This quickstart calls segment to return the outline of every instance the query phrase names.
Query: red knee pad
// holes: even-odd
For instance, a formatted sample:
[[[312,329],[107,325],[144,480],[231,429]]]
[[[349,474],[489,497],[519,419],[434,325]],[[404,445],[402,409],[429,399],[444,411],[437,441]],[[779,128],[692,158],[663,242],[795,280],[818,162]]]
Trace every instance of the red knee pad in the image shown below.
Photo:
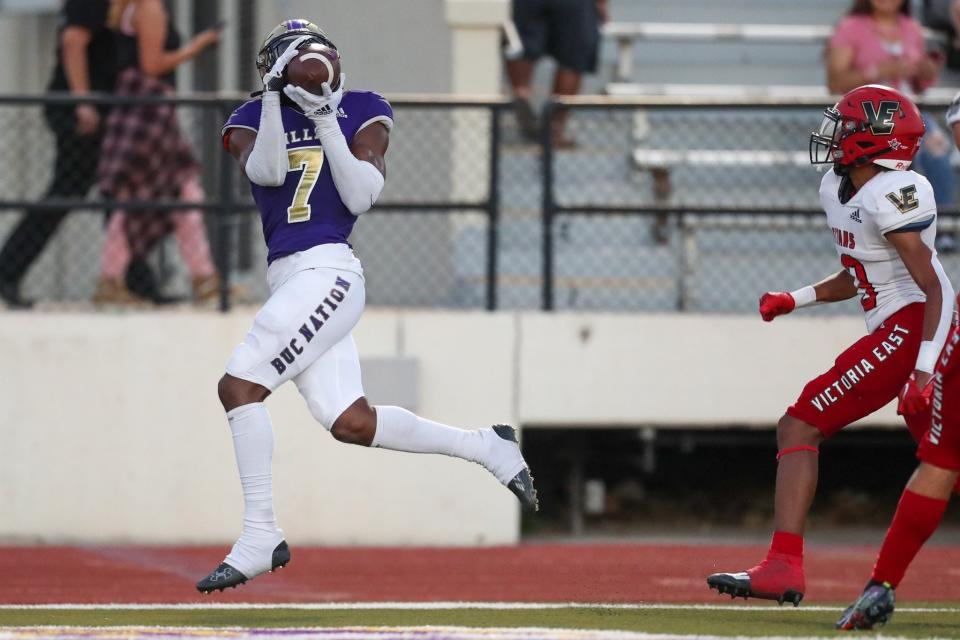
[[[800,446],[788,447],[777,452],[776,459],[779,461],[783,457],[792,453],[805,452],[811,452],[819,455],[819,449],[816,447],[808,445],[802,445]]]

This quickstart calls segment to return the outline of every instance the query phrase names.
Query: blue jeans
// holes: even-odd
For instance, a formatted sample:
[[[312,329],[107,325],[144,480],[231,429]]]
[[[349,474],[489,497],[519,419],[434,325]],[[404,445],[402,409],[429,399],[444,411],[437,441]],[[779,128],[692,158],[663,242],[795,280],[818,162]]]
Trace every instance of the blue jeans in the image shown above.
[[[911,168],[924,176],[930,181],[938,207],[948,207],[954,203],[955,177],[949,160],[953,150],[953,142],[952,137],[947,135],[930,113],[922,113],[926,128],[926,132],[921,148],[917,154]],[[935,150],[930,149],[931,138],[936,135],[947,136],[947,143],[944,150],[939,149]]]

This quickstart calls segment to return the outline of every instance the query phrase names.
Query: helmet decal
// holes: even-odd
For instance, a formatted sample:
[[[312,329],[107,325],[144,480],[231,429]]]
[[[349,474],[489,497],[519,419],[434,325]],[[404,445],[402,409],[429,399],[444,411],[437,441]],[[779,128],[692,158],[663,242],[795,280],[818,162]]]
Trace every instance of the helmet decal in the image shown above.
[[[882,100],[877,108],[872,101],[866,101],[861,104],[866,120],[871,131],[875,135],[888,135],[892,134],[895,126],[894,116],[900,111],[900,102],[892,100]]]
[[[893,192],[886,194],[886,198],[903,214],[907,213],[919,207],[919,203],[916,196],[917,188],[915,184],[899,189],[899,194]]]

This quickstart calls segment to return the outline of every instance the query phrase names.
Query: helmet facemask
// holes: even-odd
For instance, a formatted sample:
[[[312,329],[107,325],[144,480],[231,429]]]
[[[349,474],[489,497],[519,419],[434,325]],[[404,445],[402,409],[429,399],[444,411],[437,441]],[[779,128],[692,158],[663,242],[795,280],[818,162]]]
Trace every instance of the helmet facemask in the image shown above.
[[[837,107],[830,107],[824,110],[822,121],[817,130],[811,133],[809,146],[810,162],[815,165],[822,164],[838,164],[843,155],[839,142],[843,131],[843,119]],[[847,123],[847,129],[851,128],[854,123]]]

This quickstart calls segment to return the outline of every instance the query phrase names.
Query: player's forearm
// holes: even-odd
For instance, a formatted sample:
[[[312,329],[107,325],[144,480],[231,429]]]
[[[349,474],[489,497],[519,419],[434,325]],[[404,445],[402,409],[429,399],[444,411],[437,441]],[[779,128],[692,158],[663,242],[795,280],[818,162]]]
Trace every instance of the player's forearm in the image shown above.
[[[317,133],[323,147],[325,158],[330,166],[333,180],[341,199],[346,207],[355,215],[359,215],[370,209],[378,198],[385,184],[384,175],[371,163],[358,159],[350,149],[336,119],[336,115],[318,117],[314,121],[317,126]]]
[[[838,271],[838,272],[813,285],[816,303],[829,303],[847,300],[854,297],[859,293],[854,278],[846,271]]]
[[[857,288],[852,277],[846,271],[841,271],[814,285],[809,285],[791,292],[767,292],[762,295],[759,302],[759,312],[764,321],[768,322],[781,315],[791,313],[796,309],[814,305],[848,299],[857,294]]]
[[[286,148],[286,137],[284,131],[280,106],[280,95],[275,92],[265,92],[262,97],[261,118],[256,139],[243,167],[245,173],[249,180],[255,184],[266,187],[276,187],[284,184],[289,168],[289,161]]]
[[[932,373],[949,331],[953,313],[954,290],[935,254],[931,259],[932,275],[918,284],[926,296],[924,314],[923,337],[915,369]]]

